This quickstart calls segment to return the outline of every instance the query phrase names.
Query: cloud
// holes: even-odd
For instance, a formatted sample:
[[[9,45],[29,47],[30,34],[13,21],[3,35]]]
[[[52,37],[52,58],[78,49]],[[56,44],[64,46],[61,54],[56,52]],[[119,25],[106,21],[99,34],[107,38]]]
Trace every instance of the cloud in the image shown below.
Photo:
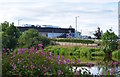
[[[82,29],[84,34],[88,33],[89,35],[89,30],[92,31],[94,31],[99,25],[104,31],[107,29],[111,28],[111,25],[116,33],[117,34],[117,13],[118,12],[117,9],[118,0],[93,0],[95,1],[89,0],[51,0],[47,1],[43,0],[13,0],[9,1],[7,0],[3,0],[1,1],[0,2],[0,22],[2,22],[6,20],[11,22],[15,22],[16,26],[17,25],[17,21],[18,19],[22,19],[21,24],[39,24],[41,25],[46,24],[58,26],[63,27],[69,27],[69,25],[72,25],[75,29],[75,16],[80,16],[78,19],[78,29],[80,32]]]

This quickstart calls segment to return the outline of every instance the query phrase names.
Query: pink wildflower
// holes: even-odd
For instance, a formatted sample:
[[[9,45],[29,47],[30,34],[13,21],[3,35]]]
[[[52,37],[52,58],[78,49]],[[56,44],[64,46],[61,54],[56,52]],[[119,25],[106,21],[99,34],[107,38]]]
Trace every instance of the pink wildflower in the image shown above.
[[[23,65],[23,68],[25,68],[25,65]]]
[[[42,44],[38,44],[38,47],[42,47],[43,45]]]
[[[58,70],[58,75],[62,74],[63,72],[60,70]]]
[[[81,64],[80,60],[77,60],[77,64]]]
[[[17,67],[16,64],[13,64],[13,68],[15,71]]]
[[[35,67],[32,63],[31,61],[31,69],[35,68]]]

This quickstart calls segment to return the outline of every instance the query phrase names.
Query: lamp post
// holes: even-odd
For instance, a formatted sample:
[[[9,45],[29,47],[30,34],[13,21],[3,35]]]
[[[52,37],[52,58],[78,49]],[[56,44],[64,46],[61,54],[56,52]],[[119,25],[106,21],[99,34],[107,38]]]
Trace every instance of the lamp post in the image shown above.
[[[18,19],[18,26],[19,24],[22,19]]]
[[[76,28],[75,33],[77,39],[77,20],[79,16],[76,16],[75,18]]]

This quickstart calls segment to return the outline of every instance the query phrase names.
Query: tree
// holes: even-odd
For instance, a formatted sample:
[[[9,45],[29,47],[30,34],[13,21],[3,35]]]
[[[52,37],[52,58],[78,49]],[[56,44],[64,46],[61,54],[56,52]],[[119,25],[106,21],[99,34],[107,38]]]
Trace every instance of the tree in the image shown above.
[[[3,23],[1,23],[2,29],[2,47],[5,48],[15,48],[17,45],[18,39],[21,33],[20,32],[18,28],[14,26],[14,23],[8,24],[10,23],[6,21]]]
[[[101,32],[99,26],[97,29],[99,30],[95,31],[94,36],[98,39],[100,39],[102,34],[102,30]]]
[[[37,30],[33,29],[30,29],[26,31],[21,35],[23,36],[20,36],[18,43],[19,43],[19,47],[29,48],[33,46],[36,47],[37,47],[37,45],[41,43],[41,45],[42,43],[44,47],[48,45],[50,42],[51,41],[47,38],[42,36],[39,36],[39,32]]]
[[[115,35],[114,31],[113,33],[111,29],[108,30],[103,34],[101,38],[102,42],[102,48],[105,54],[106,54],[106,58],[107,58],[111,59],[112,57],[112,51],[116,50],[118,47],[118,40],[116,39],[118,39],[117,35]]]
[[[9,22],[5,21],[4,23],[1,23],[0,28],[0,32],[4,31],[3,32],[9,27]]]

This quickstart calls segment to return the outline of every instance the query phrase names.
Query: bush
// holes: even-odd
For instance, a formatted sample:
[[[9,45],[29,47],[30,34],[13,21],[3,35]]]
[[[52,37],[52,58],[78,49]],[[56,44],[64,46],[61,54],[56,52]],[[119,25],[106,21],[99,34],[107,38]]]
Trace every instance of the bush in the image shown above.
[[[19,47],[25,48],[29,48],[33,46],[33,47],[37,47],[37,45],[41,43],[42,45],[43,43],[43,47],[44,47],[50,44],[50,40],[47,38],[43,36],[39,36],[39,32],[37,30],[33,29],[30,29],[26,31],[25,30],[24,34],[21,35],[18,41]]]
[[[87,40],[75,39],[69,39],[66,38],[62,39],[51,39],[52,41],[63,42],[69,42],[76,43],[80,43],[91,44],[95,42],[91,40]]]
[[[91,56],[90,52],[90,48],[86,47],[81,47],[80,50],[80,56],[87,56],[85,57],[90,56]]]
[[[88,50],[91,52],[89,53],[100,51],[100,49],[98,48],[94,48],[96,49],[92,49]]]
[[[113,51],[112,54],[113,57],[119,59],[120,62],[120,50],[115,50],[117,51]]]
[[[106,54],[102,51],[95,51],[97,52],[92,52],[91,55],[94,56],[104,56]]]

